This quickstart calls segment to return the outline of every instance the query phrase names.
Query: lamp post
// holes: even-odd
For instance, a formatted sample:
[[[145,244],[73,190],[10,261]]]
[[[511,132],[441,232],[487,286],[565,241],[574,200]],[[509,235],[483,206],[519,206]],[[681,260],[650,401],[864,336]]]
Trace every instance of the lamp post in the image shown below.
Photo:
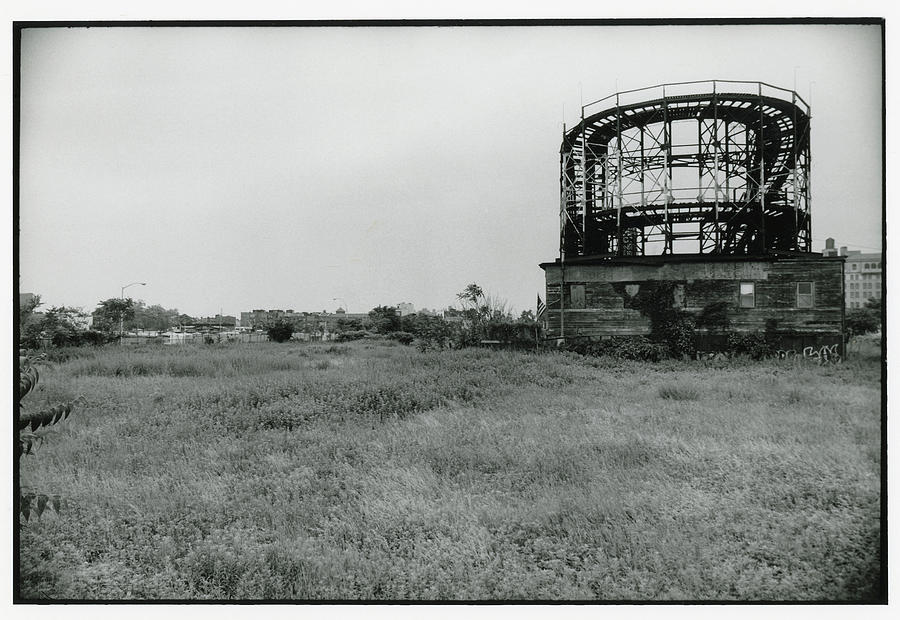
[[[120,312],[120,344],[124,343],[123,342],[124,330],[124,306]],[[121,288],[120,300],[124,301],[124,290],[132,286],[137,285],[145,286],[147,284],[144,282],[133,282],[123,286]]]

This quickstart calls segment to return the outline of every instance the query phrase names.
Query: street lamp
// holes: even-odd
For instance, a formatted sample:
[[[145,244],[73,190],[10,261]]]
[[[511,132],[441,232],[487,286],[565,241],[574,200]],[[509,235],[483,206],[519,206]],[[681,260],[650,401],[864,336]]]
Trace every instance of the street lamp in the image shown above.
[[[144,282],[133,282],[123,286],[121,288],[120,300],[124,301],[124,290],[132,286],[137,285],[145,286],[147,284]],[[120,343],[124,342],[123,341],[124,331],[124,306],[120,312]]]

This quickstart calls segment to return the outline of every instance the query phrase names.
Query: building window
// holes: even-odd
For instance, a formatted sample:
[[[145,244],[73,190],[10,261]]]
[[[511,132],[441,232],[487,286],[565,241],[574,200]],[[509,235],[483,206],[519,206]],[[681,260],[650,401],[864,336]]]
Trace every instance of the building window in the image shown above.
[[[858,267],[858,264],[854,263],[851,264],[851,269],[854,271],[856,271]]]
[[[814,305],[814,287],[812,282],[797,282],[797,308],[812,308]]]
[[[570,289],[571,307],[573,309],[581,309],[585,308],[585,286],[581,283],[576,285],[571,285]]]
[[[751,282],[740,282],[740,308],[755,308],[755,283]]]

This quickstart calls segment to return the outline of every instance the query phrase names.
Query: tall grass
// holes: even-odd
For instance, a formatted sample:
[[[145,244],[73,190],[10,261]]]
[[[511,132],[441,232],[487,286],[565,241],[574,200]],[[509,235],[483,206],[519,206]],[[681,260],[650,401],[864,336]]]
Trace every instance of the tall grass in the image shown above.
[[[29,598],[128,599],[339,599],[869,600],[880,596],[880,426],[878,365],[872,360],[822,367],[791,360],[764,363],[726,362],[609,363],[569,354],[538,355],[473,349],[422,353],[408,347],[358,342],[338,345],[269,343],[229,347],[103,349],[66,361],[45,373],[43,399],[83,392],[89,402],[76,419],[49,439],[54,447],[23,463],[22,481],[68,498],[62,514],[29,521],[21,527],[21,594]]]

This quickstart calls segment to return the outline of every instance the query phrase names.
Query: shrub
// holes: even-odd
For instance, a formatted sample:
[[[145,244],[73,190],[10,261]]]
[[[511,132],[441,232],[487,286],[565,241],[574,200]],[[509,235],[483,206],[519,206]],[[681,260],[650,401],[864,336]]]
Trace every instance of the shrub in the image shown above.
[[[638,293],[632,297],[625,293],[625,283],[617,283],[616,286],[625,301],[627,306],[638,310],[650,320],[650,341],[666,344],[670,355],[678,356],[685,355],[693,355],[695,351],[694,335],[695,325],[694,315],[675,307],[675,296],[676,282],[660,281],[652,283],[643,283]]]
[[[845,317],[845,328],[848,339],[853,336],[876,332],[881,329],[882,317],[881,303],[877,300],[871,299],[861,308],[847,309]]]
[[[399,330],[401,317],[396,308],[388,306],[378,306],[369,311],[369,320],[374,330],[378,333],[385,334]]]
[[[275,342],[282,343],[291,339],[294,329],[293,324],[283,319],[277,319],[270,322],[265,326],[265,330],[271,340]]]
[[[74,330],[57,330],[52,333],[51,340],[51,344],[55,347],[77,346],[80,340],[78,332]]]
[[[82,345],[99,346],[105,344],[109,341],[107,335],[102,332],[93,330],[89,330],[82,332],[80,339]]]
[[[662,343],[654,342],[643,336],[616,336],[611,338],[598,341],[587,341],[571,343],[566,345],[566,350],[588,356],[601,357],[610,357],[618,359],[656,362],[670,356],[670,348]]]
[[[663,341],[668,345],[672,355],[679,356],[684,355],[693,356],[696,352],[694,337],[695,329],[695,322],[693,316],[689,313],[681,311],[675,311],[662,326],[660,332]]]
[[[345,331],[338,333],[335,340],[338,342],[345,342],[363,339],[370,333],[365,330],[352,330],[350,331]]]
[[[416,346],[421,352],[430,349],[443,349],[451,345],[454,339],[453,327],[441,318],[422,314],[418,314],[412,324],[412,333],[416,339]],[[463,332],[460,328],[458,331]]]
[[[757,332],[747,333],[738,333],[734,332],[728,335],[727,345],[729,353],[736,355],[746,355],[755,360],[759,360],[772,355],[775,353],[775,349],[765,336]]]
[[[394,331],[396,332],[391,332],[387,335],[389,339],[397,341],[404,345],[409,345],[415,340],[416,336],[412,333],[407,332],[403,331]]]

